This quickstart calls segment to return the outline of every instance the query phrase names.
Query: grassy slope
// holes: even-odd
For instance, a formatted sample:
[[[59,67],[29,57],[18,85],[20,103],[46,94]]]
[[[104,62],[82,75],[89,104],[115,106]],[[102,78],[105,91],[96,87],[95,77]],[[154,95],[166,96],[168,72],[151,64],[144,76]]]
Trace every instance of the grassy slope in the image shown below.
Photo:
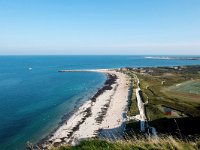
[[[55,150],[196,150],[200,148],[200,143],[199,141],[193,142],[185,142],[169,137],[165,137],[167,138],[162,138],[158,140],[152,139],[138,139],[126,141],[119,141],[115,143],[112,143],[108,141],[96,140],[82,141],[79,145],[75,146],[61,146],[63,147],[52,149]]]

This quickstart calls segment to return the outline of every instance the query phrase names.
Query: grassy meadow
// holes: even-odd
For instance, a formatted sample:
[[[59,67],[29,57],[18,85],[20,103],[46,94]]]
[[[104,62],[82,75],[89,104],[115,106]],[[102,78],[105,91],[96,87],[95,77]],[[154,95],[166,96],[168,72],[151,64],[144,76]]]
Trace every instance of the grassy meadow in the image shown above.
[[[186,66],[182,67],[174,67],[138,68],[129,68],[123,72],[131,76],[134,84],[135,76],[136,74],[140,81],[140,86],[144,97],[144,101],[148,100],[148,104],[146,108],[148,120],[149,125],[155,127],[158,133],[162,134],[166,134],[178,136],[191,136],[199,136],[200,132],[199,126],[200,126],[200,79],[200,66]],[[131,101],[131,105],[128,114],[133,116],[138,114],[136,98],[134,92],[135,92],[133,87],[133,93]],[[127,124],[127,128],[135,131],[138,127],[138,122],[132,121]],[[171,110],[171,114],[166,114],[165,110],[166,108]]]

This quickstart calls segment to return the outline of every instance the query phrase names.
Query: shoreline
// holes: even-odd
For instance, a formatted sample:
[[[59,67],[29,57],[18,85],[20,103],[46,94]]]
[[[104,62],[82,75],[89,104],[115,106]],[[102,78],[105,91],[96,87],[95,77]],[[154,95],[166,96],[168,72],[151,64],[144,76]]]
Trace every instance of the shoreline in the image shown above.
[[[105,80],[104,84],[97,89],[97,91],[86,99],[85,100],[85,101],[80,102],[78,101],[74,103],[76,104],[73,108],[73,110],[63,115],[58,123],[55,127],[51,132],[47,133],[47,135],[36,143],[34,147],[44,147],[42,146],[51,136],[52,138],[52,136],[56,131],[57,130],[70,119],[70,116],[71,118],[74,114],[75,113],[77,112],[79,108],[83,106],[85,103],[86,102],[94,97],[94,95],[95,95],[104,87],[106,82],[107,82],[108,78],[108,76],[109,75],[105,74],[107,79]],[[83,98],[82,96],[81,100]],[[60,72],[62,71],[57,71]]]
[[[80,70],[85,71],[98,72],[106,74],[107,78],[104,84],[93,96],[71,112],[63,117],[57,128],[51,132],[48,136],[37,143],[37,147],[38,146],[43,149],[48,149],[59,146],[67,144],[72,144],[72,145],[76,144],[83,139],[92,138],[97,137],[102,129],[113,129],[122,125],[123,121],[123,114],[125,110],[128,106],[128,91],[130,82],[128,76],[122,73],[113,70],[101,69],[95,70]],[[62,72],[72,72],[67,70],[68,71],[59,71]]]

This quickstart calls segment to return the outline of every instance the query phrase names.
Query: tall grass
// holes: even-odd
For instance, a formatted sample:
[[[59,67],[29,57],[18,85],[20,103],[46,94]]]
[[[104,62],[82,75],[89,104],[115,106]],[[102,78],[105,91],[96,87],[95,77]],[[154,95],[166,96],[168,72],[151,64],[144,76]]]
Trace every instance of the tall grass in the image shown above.
[[[200,149],[200,140],[198,139],[197,139],[193,141],[183,141],[179,139],[171,137],[172,136],[166,136],[168,137],[152,138],[144,138],[138,139],[134,138],[127,140],[121,140],[114,142],[112,142],[108,140],[88,140],[80,142],[81,143],[75,146],[60,146],[62,147],[51,149],[54,150],[196,150]]]

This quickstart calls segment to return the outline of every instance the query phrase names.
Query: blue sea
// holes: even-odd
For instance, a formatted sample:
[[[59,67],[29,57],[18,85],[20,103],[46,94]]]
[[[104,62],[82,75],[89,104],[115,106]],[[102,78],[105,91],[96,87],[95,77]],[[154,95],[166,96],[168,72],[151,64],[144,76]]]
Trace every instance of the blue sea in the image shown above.
[[[131,67],[163,66],[187,65],[200,64],[200,60],[189,60],[147,59],[143,56],[0,56],[0,150],[8,150],[25,149],[27,141],[35,143],[44,138],[57,127],[63,116],[68,114],[87,100],[104,84],[106,77],[104,74],[92,72],[79,72],[59,73],[58,70],[67,69],[93,69],[108,68]]]

